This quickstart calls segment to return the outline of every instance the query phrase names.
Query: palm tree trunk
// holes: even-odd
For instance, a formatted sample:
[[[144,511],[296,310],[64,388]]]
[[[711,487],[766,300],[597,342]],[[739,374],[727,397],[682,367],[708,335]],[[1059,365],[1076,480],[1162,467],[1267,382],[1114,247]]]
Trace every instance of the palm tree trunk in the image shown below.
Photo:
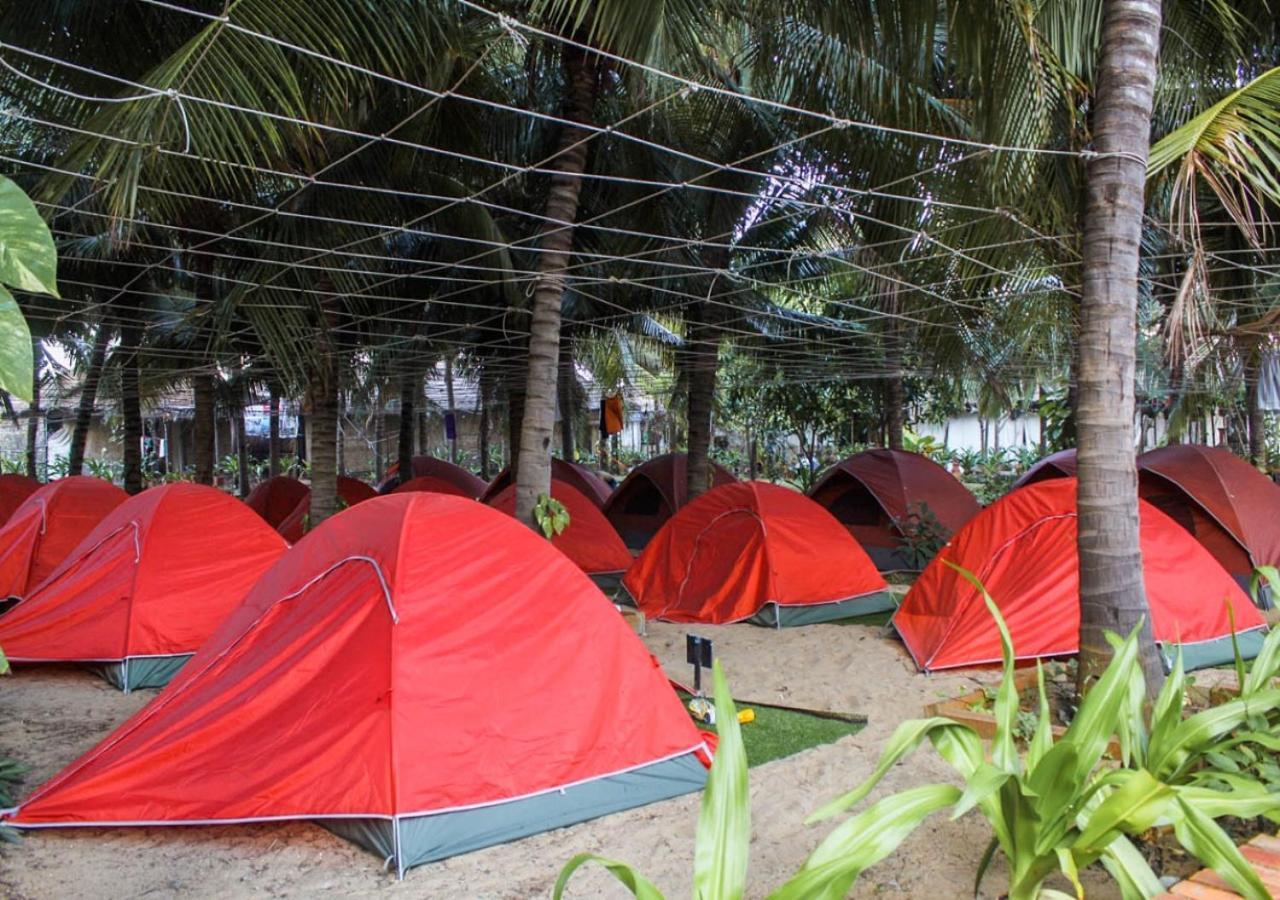
[[[242,400],[236,404],[234,412],[235,417],[234,421],[237,453],[237,487],[239,496],[243,499],[248,496],[250,489],[249,460],[247,433],[245,418],[245,405],[242,394]]]
[[[337,512],[337,484],[338,466],[337,453],[339,397],[332,368],[328,359],[325,364],[317,369],[308,387],[311,413],[311,435],[310,458],[311,496],[308,528],[313,529]]]
[[[32,337],[32,397],[29,407],[26,440],[25,465],[27,477],[38,481],[38,443],[40,412],[40,371],[43,360],[42,344],[39,338]]]
[[[444,363],[444,375],[447,407],[446,414],[446,436],[449,446],[449,461],[456,465],[458,458],[458,435],[459,425],[457,417],[455,400],[452,356],[446,356]],[[448,436],[448,424],[452,423],[452,437]]]
[[[480,477],[487,482],[491,477],[489,460],[490,452],[490,424],[488,386],[486,377],[482,374],[479,384],[479,403],[478,446],[480,469]]]
[[[1138,261],[1144,204],[1145,173],[1161,21],[1161,0],[1106,0],[1094,119],[1096,157],[1089,163],[1085,209],[1078,395],[1078,537],[1080,580],[1079,684],[1083,687],[1101,672],[1112,655],[1105,632],[1126,635],[1140,625],[1140,659],[1149,694],[1154,697],[1164,677],[1154,642],[1143,580],[1133,429]]]
[[[194,478],[197,483],[212,485],[215,460],[215,402],[216,398],[214,378],[212,374],[201,373],[193,376],[194,412]]]
[[[506,461],[511,467],[516,467],[520,452],[521,430],[525,408],[525,393],[523,384],[509,382],[507,386],[507,444]]]
[[[905,415],[905,395],[903,377],[899,360],[885,379],[884,388],[884,400],[886,408],[886,436],[889,449],[902,450],[904,445]]]
[[[133,326],[122,329],[122,341],[125,351],[121,373],[121,410],[123,422],[123,486],[126,493],[136,495],[144,489],[142,462],[143,425],[141,411],[139,383],[139,347],[141,340],[141,331]]]
[[[1257,346],[1252,346],[1247,353],[1245,359],[1246,410],[1247,421],[1249,458],[1253,466],[1265,469],[1267,465],[1267,458],[1265,436],[1265,416],[1260,404],[1259,391],[1259,383],[1261,367],[1261,355]]]
[[[307,416],[300,411],[297,417],[297,434],[294,441],[296,454],[299,463],[305,463],[308,458],[308,449],[307,445],[308,433],[308,426]]]
[[[412,464],[414,443],[416,396],[419,391],[420,379],[416,373],[405,373],[401,375],[400,390],[400,411],[398,437],[397,469],[399,482],[404,483],[412,478]]]
[[[561,445],[562,457],[566,460],[573,461],[576,455],[574,428],[575,419],[574,400],[574,383],[575,377],[572,345],[567,341],[562,341],[560,347],[558,396],[561,424]]]
[[[373,399],[374,407],[372,414],[373,422],[374,468],[374,482],[380,481],[385,466],[384,461],[385,450],[384,443],[384,421],[381,390],[376,388]]]
[[[687,410],[688,430],[686,485],[687,499],[691,501],[709,488],[711,481],[711,462],[710,453],[713,435],[714,398],[718,365],[718,339],[704,303],[695,300],[688,312],[687,339],[689,345]]]
[[[533,510],[540,496],[551,493],[550,447],[554,428],[556,379],[561,323],[561,302],[565,287],[565,270],[569,263],[573,242],[572,225],[577,219],[581,178],[587,163],[586,129],[566,125],[559,136],[559,153],[551,164],[556,173],[551,176],[545,213],[549,224],[542,239],[538,278],[535,287],[529,337],[528,370],[518,456],[514,457],[517,476],[517,519],[534,528]],[[592,119],[596,94],[597,72],[596,60],[573,46],[563,49],[568,119],[588,124]]]
[[[106,366],[106,346],[111,340],[111,330],[102,322],[97,328],[97,334],[93,335],[93,348],[88,359],[88,369],[84,375],[84,382],[81,386],[81,397],[76,408],[76,427],[72,432],[72,445],[68,451],[67,468],[67,475],[82,475],[84,471],[84,448],[88,443],[88,432],[93,424],[93,406],[97,401],[97,387],[102,379],[102,366]]]
[[[274,387],[270,389],[269,402],[268,476],[273,477],[279,475],[280,447],[280,397]]]

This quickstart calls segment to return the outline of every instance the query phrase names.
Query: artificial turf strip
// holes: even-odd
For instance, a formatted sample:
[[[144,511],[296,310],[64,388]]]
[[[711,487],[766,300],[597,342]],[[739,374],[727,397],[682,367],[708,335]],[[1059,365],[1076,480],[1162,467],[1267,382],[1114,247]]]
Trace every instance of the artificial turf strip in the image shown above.
[[[739,709],[753,709],[756,720],[741,726],[741,730],[748,763],[751,767],[792,755],[806,749],[835,741],[858,732],[865,727],[865,723],[821,717],[795,711],[744,703],[739,705]],[[697,722],[700,728],[715,731],[714,727]],[[688,703],[689,697],[682,694],[682,702]]]

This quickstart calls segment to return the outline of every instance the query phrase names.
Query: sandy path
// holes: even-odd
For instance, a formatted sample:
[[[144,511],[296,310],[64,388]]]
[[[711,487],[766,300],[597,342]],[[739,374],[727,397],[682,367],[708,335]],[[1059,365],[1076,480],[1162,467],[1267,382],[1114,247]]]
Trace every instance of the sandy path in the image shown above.
[[[0,849],[0,895],[8,898],[385,896],[465,898],[546,898],[562,863],[577,852],[590,851],[634,862],[672,898],[688,897],[698,797],[693,796],[657,804],[415,869],[400,883],[381,872],[377,859],[308,822],[227,827],[44,831],[31,834],[20,847]],[[857,735],[752,770],[753,836],[750,897],[762,897],[797,868],[825,831],[803,826],[804,817],[825,800],[853,785],[871,769],[885,739],[901,719],[919,716],[925,703],[972,688],[974,672],[925,677],[916,672],[900,644],[875,627],[816,626],[780,631],[740,625],[695,629],[712,638],[738,697],[868,715],[871,724]],[[86,672],[31,668],[0,682],[0,753],[20,757],[32,766],[24,791],[46,779],[151,698],[152,691],[124,696]],[[939,818],[925,825],[895,854],[863,876],[853,896],[966,897],[988,833],[984,823],[972,813],[956,823]],[[651,622],[646,641],[674,677],[687,681],[683,627]],[[889,774],[886,790],[951,778],[949,769],[926,748]],[[623,896],[602,874],[585,872],[574,879],[571,897]],[[1114,896],[1104,880],[1091,875],[1089,897]],[[985,896],[997,897],[1003,870],[994,868]]]

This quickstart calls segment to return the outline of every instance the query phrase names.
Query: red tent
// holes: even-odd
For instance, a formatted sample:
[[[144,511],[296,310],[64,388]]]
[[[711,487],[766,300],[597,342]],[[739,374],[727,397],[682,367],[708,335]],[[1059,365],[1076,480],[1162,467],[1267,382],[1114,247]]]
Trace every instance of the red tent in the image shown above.
[[[0,645],[14,662],[72,661],[102,663],[105,676],[122,689],[163,686],[233,610],[264,571],[287,549],[286,541],[240,501],[216,488],[187,483],[176,483],[145,490],[110,511],[53,573],[0,619]]]
[[[669,518],[687,502],[687,454],[673,453],[659,456],[641,464],[631,471],[604,506],[605,514],[628,546],[634,548],[643,548]],[[717,464],[712,463],[713,487],[734,483],[736,479],[730,472]]]
[[[129,497],[123,490],[102,479],[84,476],[73,476],[52,481],[36,490],[18,508],[0,531],[0,597],[21,597],[45,579],[98,523],[109,512]]]
[[[920,564],[909,559],[902,549],[903,533],[902,525],[927,509],[949,535],[961,527],[981,508],[976,499],[960,481],[941,466],[922,455],[901,450],[873,449],[848,457],[828,470],[809,491],[809,495],[845,525],[871,557],[881,571],[911,570]]]
[[[311,494],[309,489],[291,512],[277,527],[277,531],[291,543],[296,543],[303,537],[306,530],[306,524],[310,511]],[[359,480],[339,475],[337,479],[337,494],[343,508],[347,508],[378,496],[377,492],[369,485]]]
[[[1050,479],[1075,477],[1077,470],[1076,449],[1070,448],[1047,455],[1033,465],[1014,482],[1010,489],[1012,490],[1041,481]]]
[[[1159,448],[1138,456],[1139,495],[1166,513],[1191,534],[1234,576],[1247,582],[1257,565],[1280,565],[1280,487],[1243,460],[1224,449],[1195,445],[1181,445]]]
[[[820,506],[795,490],[763,482],[737,482],[707,491],[670,518],[624,576],[623,585],[647,618],[717,624],[746,620],[773,626],[802,625],[893,609],[886,583],[865,553],[835,519]]]
[[[553,457],[551,462],[552,478],[563,482],[573,487],[602,509],[612,493],[612,489],[602,478],[589,468],[580,464]],[[507,467],[502,470],[489,484],[480,497],[482,502],[488,503],[513,484],[511,468]]]
[[[391,493],[402,493],[418,491],[441,493],[473,499],[476,498],[454,482],[440,477],[427,475],[428,476],[417,476],[402,484],[398,484],[388,492]]]
[[[999,635],[979,592],[943,561],[950,561],[968,570],[981,580],[1006,617],[1019,659],[1075,654],[1077,648],[1079,621],[1076,533],[1076,478],[1042,481],[1006,495],[970,521],[918,578],[892,620],[919,667],[930,670],[998,662],[1001,657]],[[1256,654],[1266,622],[1228,573],[1174,522],[1149,503],[1141,502],[1141,551],[1155,637],[1168,661],[1181,644],[1188,669],[1232,660],[1230,603],[1244,654]]]
[[[14,812],[11,823],[26,827],[209,824],[309,818],[371,849],[398,870],[698,789],[705,782],[701,737],[649,652],[590,580],[533,531],[489,507],[457,497],[418,492],[366,502],[326,521],[267,571],[242,604],[157,698],[34,793]]]
[[[427,456],[414,456],[412,460],[412,478],[428,476],[451,482],[460,489],[461,494],[472,499],[478,498],[485,490],[487,486],[485,481],[462,467],[445,460]],[[377,491],[383,494],[391,492],[400,483],[398,462],[394,462],[387,470],[385,479],[378,486]]]
[[[274,476],[264,480],[255,486],[245,500],[246,504],[257,513],[273,528],[278,528],[308,494],[309,490],[306,484],[295,478],[287,476]]]
[[[563,504],[569,513],[570,523],[562,533],[552,538],[552,544],[589,575],[620,574],[628,569],[632,562],[632,556],[612,526],[592,501],[568,483],[553,478],[550,495]],[[516,486],[510,485],[488,502],[492,507],[513,516],[516,508]]]
[[[18,474],[0,474],[0,525],[4,524],[24,501],[41,486],[39,482],[27,476]]]

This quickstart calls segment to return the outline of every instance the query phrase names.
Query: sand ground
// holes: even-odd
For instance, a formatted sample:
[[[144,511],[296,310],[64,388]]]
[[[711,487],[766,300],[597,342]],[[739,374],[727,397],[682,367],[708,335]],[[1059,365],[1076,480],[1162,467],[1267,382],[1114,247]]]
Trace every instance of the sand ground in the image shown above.
[[[0,896],[9,898],[340,897],[547,898],[561,865],[576,853],[588,851],[636,863],[670,898],[688,897],[698,799],[691,795],[414,869],[401,883],[381,871],[380,861],[315,825],[303,822],[221,827],[82,829],[34,832],[20,846],[0,848]],[[995,681],[996,673],[975,671],[927,676],[917,673],[901,644],[879,627],[821,625],[780,631],[738,625],[695,628],[713,639],[737,697],[867,715],[870,725],[857,735],[752,769],[753,830],[750,897],[763,897],[795,870],[828,828],[804,826],[805,816],[826,800],[853,786],[871,770],[884,742],[901,720],[920,716],[924,704]],[[150,690],[125,696],[88,673],[72,668],[27,668],[0,682],[0,755],[16,756],[31,765],[22,795],[55,773],[151,698]],[[990,832],[973,813],[953,823],[942,816],[924,824],[896,853],[864,875],[853,892],[856,897],[952,898],[971,896],[973,874]],[[688,680],[683,627],[651,622],[645,640],[673,678]],[[950,769],[926,747],[890,773],[883,791],[951,779]],[[604,874],[584,871],[571,882],[570,896],[580,898],[625,896]],[[1090,899],[1117,896],[1103,876],[1086,873]],[[988,876],[986,897],[997,897],[1004,871],[997,865]]]

